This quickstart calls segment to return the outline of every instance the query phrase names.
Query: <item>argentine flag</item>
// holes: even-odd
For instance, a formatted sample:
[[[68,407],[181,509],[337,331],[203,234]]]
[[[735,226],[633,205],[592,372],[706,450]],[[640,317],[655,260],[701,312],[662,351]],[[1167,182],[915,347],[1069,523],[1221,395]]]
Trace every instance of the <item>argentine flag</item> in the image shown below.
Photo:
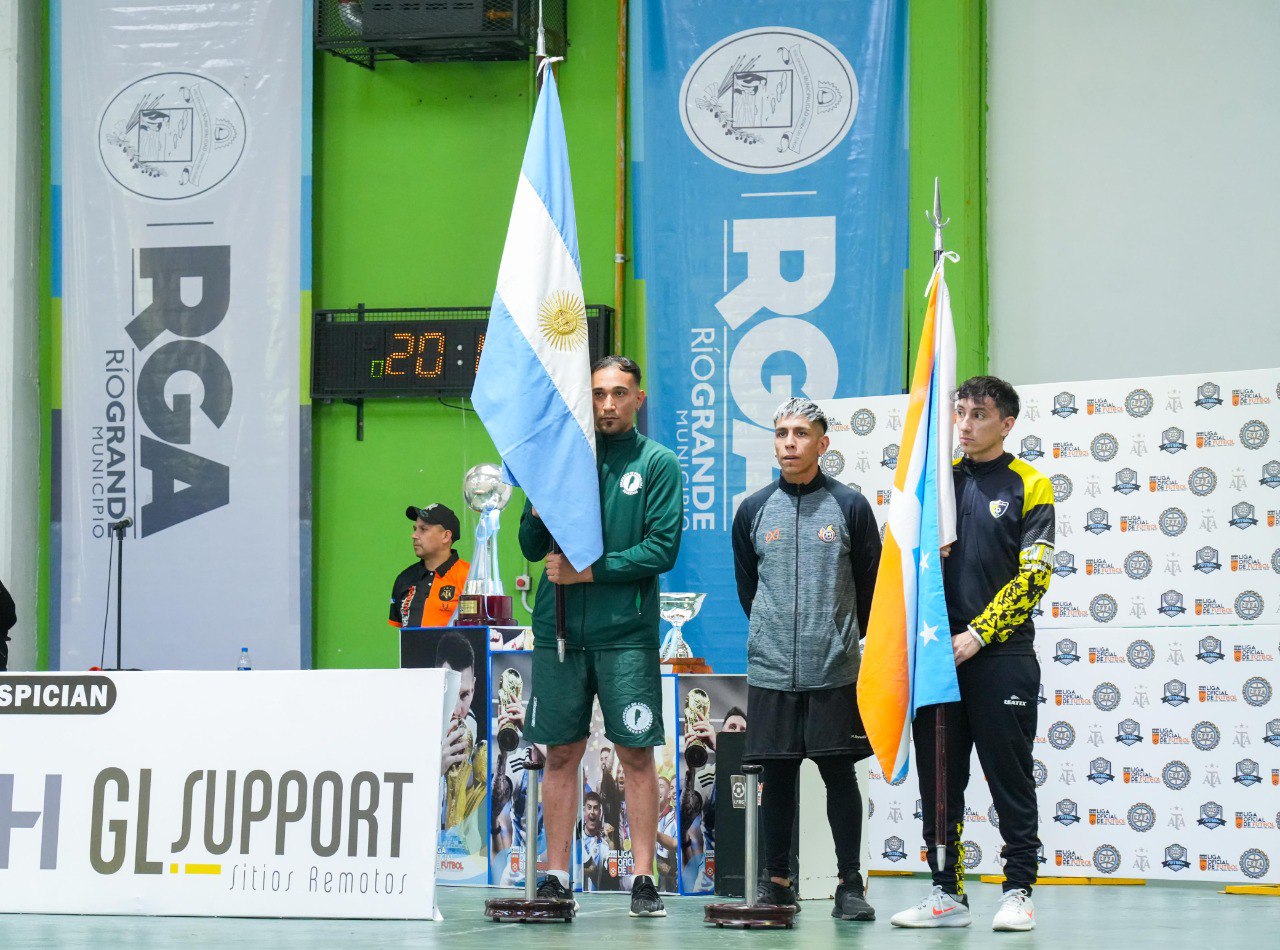
[[[572,566],[582,571],[603,554],[588,336],[574,208],[564,128],[553,71],[547,67],[527,143],[472,398],[476,410],[501,455],[507,480],[523,489]]]

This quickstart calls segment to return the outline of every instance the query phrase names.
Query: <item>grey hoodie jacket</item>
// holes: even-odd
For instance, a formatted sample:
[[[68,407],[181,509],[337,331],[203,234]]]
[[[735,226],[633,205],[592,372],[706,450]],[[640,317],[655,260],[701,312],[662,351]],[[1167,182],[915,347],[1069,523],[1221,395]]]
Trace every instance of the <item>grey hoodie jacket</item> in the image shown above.
[[[781,479],[750,495],[740,506],[733,522],[732,541],[739,598],[749,618],[748,653],[748,684],[762,688],[793,691],[822,689],[847,685],[856,680],[859,666],[858,642],[868,623],[881,549],[880,535],[869,503],[861,493],[820,473],[808,485],[793,485]]]

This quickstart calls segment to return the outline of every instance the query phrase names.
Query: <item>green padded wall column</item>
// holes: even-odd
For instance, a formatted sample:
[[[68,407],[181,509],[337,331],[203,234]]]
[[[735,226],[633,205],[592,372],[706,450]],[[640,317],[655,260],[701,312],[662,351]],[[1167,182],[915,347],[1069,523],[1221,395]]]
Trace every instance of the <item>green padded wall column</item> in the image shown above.
[[[906,289],[909,315],[910,345],[913,359],[926,309],[925,286],[933,266],[933,230],[923,216],[932,207],[934,177],[941,179],[943,215],[952,219],[943,233],[945,247],[960,254],[961,260],[946,267],[957,335],[958,381],[987,369],[987,291],[985,243],[985,0],[909,0],[909,196],[910,252]]]

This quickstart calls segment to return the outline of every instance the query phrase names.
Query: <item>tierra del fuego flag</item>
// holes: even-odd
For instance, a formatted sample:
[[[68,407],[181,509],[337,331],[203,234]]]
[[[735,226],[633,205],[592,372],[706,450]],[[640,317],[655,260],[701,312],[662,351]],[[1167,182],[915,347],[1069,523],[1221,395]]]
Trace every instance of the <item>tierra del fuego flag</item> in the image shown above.
[[[525,151],[482,352],[472,393],[473,404],[502,458],[505,480],[522,488],[573,568],[583,570],[601,556],[603,549],[587,324],[565,131],[553,72],[543,59],[544,77]]]
[[[956,539],[955,499],[952,472],[953,421],[951,400],[956,384],[956,348],[950,301],[944,274],[945,256],[935,267],[928,288],[928,304],[912,381],[907,419],[897,465],[869,626],[866,636],[857,689],[859,708],[866,732],[887,781],[901,781],[908,769],[912,721],[921,706],[960,700],[938,550]]]

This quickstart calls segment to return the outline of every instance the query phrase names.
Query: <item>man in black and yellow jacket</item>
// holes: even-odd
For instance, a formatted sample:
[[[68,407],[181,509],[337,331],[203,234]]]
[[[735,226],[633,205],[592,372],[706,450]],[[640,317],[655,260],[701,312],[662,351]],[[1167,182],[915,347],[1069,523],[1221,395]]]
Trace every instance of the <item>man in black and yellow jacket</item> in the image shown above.
[[[962,818],[972,750],[975,746],[993,798],[1004,843],[1005,877],[1002,901],[992,923],[995,930],[1031,930],[1036,924],[1030,893],[1036,880],[1039,839],[1032,751],[1036,730],[1040,669],[1033,647],[1033,612],[1047,588],[1051,572],[1055,528],[1052,485],[1044,475],[1003,449],[1019,410],[1019,399],[1011,384],[992,376],[967,379],[957,391],[955,421],[963,457],[953,466],[958,539],[944,553],[944,580],[961,700],[945,705],[947,792],[946,864],[936,867],[936,773],[934,709],[926,709],[916,718],[913,729],[926,841],[935,889],[922,903],[892,917],[893,925],[909,927],[967,926],[972,920],[963,886]]]
[[[627,357],[608,356],[595,363],[592,379],[604,555],[580,573],[560,553],[551,553],[551,534],[527,501],[518,533],[522,552],[529,561],[547,560],[532,615],[535,640],[531,699],[526,715],[526,735],[531,741],[548,745],[544,802],[549,872],[538,888],[540,897],[570,897],[570,847],[579,794],[578,771],[589,731],[593,699],[599,698],[607,737],[613,742],[626,774],[625,802],[635,871],[619,875],[632,878],[631,916],[666,916],[653,879],[658,818],[658,786],[652,748],[664,744],[659,655],[659,577],[676,563],[682,527],[682,486],[678,462],[673,452],[635,431],[635,415],[644,400],[639,367]],[[564,587],[567,646],[564,662],[557,659],[554,586]]]

